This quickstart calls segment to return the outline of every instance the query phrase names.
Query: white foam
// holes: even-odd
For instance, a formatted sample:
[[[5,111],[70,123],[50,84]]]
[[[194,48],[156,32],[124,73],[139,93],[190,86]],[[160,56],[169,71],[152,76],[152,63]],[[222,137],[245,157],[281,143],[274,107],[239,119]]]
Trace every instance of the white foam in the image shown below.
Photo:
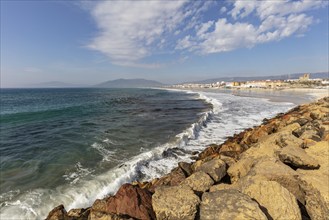
[[[0,219],[40,219],[45,218],[51,209],[60,204],[64,204],[67,210],[73,208],[90,206],[95,199],[105,197],[106,195],[115,193],[123,183],[130,182],[137,179],[142,180],[147,180],[155,178],[167,173],[176,166],[179,161],[191,161],[189,152],[203,150],[206,145],[223,142],[227,136],[230,136],[246,128],[259,124],[264,117],[271,117],[280,112],[288,110],[293,104],[272,103],[264,99],[244,98],[226,94],[200,92],[198,97],[205,100],[213,105],[213,109],[202,114],[199,120],[193,124],[183,132],[177,135],[174,141],[158,147],[150,151],[145,152],[142,148],[142,153],[136,156],[108,171],[89,180],[80,179],[74,183],[74,187],[67,185],[59,187],[54,190],[38,189],[24,194],[14,201],[8,201],[0,205]],[[113,160],[113,154],[116,153],[107,149],[101,144],[95,143],[91,146],[98,150],[105,160]],[[72,179],[77,176],[72,173]],[[78,166],[80,170],[83,170],[82,166]],[[166,156],[162,155],[166,152]]]

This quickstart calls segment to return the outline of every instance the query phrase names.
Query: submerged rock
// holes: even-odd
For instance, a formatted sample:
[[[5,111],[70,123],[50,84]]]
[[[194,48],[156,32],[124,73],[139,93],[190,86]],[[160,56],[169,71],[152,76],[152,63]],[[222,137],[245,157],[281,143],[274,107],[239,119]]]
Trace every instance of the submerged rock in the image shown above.
[[[223,190],[212,192],[207,193],[207,192],[202,195],[202,201],[200,207],[200,219],[205,220],[217,220],[228,219],[232,220],[249,219],[257,219],[261,220],[262,219],[266,220],[267,218],[260,208],[259,205],[248,196],[236,190],[228,189],[230,190]]]
[[[197,212],[197,208],[200,202],[200,200],[198,196],[194,194],[193,190],[187,186],[174,186],[172,187],[160,187],[156,189],[152,197],[152,204],[156,215],[156,219],[161,220],[194,220]]]

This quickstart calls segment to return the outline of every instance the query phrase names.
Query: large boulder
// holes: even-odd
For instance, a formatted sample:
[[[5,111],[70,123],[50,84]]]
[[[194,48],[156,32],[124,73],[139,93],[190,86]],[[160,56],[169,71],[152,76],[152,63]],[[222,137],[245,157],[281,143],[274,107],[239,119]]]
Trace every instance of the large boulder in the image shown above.
[[[156,189],[152,197],[152,204],[156,215],[156,219],[161,220],[165,219],[168,220],[191,220],[195,219],[200,200],[198,196],[194,194],[193,190],[187,186],[174,186],[172,187],[160,187]]]
[[[269,219],[280,219],[285,220],[283,219],[299,220],[301,219],[301,215],[297,201],[294,195],[290,193],[287,189],[283,187],[278,183],[274,181],[268,181],[255,181],[254,183],[244,187],[243,188],[242,192],[248,195],[253,199],[254,199],[258,202],[262,209]]]
[[[220,159],[214,159],[207,162],[196,168],[196,171],[202,171],[208,174],[215,182],[219,182],[226,174],[226,163]]]
[[[257,203],[248,196],[236,190],[228,189],[230,190],[223,190],[212,192],[207,193],[207,192],[202,195],[202,201],[200,207],[200,219],[205,220],[215,220],[228,219],[232,220],[249,219],[267,219],[266,215],[262,211]]]
[[[139,219],[155,219],[155,214],[152,208],[152,195],[148,190],[139,188],[140,187],[129,184],[123,184],[120,188],[116,194],[107,198],[100,200],[101,199],[96,200],[92,206],[91,213],[111,213],[115,214],[128,216]]]
[[[316,169],[320,167],[319,163],[313,158],[307,154],[304,150],[298,147],[290,146],[288,146],[283,148],[278,151],[278,155],[280,159],[283,163],[291,165],[294,167],[299,168]]]
[[[321,167],[317,170],[310,170],[298,169],[297,172],[302,180],[313,187],[315,189],[319,191],[319,193],[323,198],[328,208],[329,208],[329,143],[325,141],[321,141],[305,150],[306,153],[314,158],[319,162],[320,166]]]
[[[162,177],[151,182],[150,186],[147,188],[153,193],[157,187],[164,186],[176,186],[178,185],[185,180],[186,176],[184,171],[182,168],[178,167],[176,168],[175,168],[168,174]]]
[[[264,157],[252,167],[248,174],[251,178],[254,176],[261,176],[269,180],[277,182],[287,189],[291,193],[303,204],[305,203],[305,195],[299,184],[298,173],[292,169],[288,166],[284,164],[279,160],[275,158]]]
[[[63,205],[60,205],[56,207],[51,211],[50,211],[46,219],[47,220],[69,220],[69,218],[67,214],[67,212],[64,207]]]
[[[186,185],[190,187],[192,189],[197,192],[204,192],[208,190],[214,183],[213,179],[207,174],[206,173],[202,171],[199,171],[194,173],[183,181],[182,184],[182,185]]]

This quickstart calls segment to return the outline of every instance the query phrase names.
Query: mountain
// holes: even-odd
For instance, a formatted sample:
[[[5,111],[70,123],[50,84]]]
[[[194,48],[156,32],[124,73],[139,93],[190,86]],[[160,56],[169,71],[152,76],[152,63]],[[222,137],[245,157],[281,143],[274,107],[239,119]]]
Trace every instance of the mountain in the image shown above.
[[[297,79],[305,73],[295,73],[293,74],[280,75],[272,76],[264,76],[244,77],[225,77],[210,79],[200,81],[192,82],[189,83],[197,83],[206,84],[219,82],[223,81],[227,82],[238,81],[236,82],[244,81],[263,80],[282,80],[293,79]],[[327,72],[321,72],[317,73],[310,73],[310,77],[311,79],[322,78],[329,78],[329,73]]]
[[[101,83],[94,86],[94,87],[109,88],[132,88],[151,87],[160,87],[165,85],[161,83],[156,81],[151,80],[139,79],[115,79],[117,80],[112,80]]]
[[[75,84],[66,83],[58,81],[49,81],[51,82],[46,82],[35,84],[30,84],[25,86],[25,87],[32,88],[73,88],[86,87],[85,85],[81,85]]]

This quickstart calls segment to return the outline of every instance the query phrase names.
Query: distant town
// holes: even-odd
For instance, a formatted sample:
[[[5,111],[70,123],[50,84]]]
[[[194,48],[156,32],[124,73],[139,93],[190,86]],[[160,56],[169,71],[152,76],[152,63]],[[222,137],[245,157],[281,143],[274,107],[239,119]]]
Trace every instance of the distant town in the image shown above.
[[[319,78],[315,79],[310,79],[310,74],[306,73],[296,79],[276,80],[264,80],[242,81],[237,81],[227,82],[223,81],[212,83],[190,83],[178,84],[170,86],[172,88],[238,88],[236,89],[243,88],[250,88],[273,89],[297,88],[329,88],[329,78],[323,79]]]

